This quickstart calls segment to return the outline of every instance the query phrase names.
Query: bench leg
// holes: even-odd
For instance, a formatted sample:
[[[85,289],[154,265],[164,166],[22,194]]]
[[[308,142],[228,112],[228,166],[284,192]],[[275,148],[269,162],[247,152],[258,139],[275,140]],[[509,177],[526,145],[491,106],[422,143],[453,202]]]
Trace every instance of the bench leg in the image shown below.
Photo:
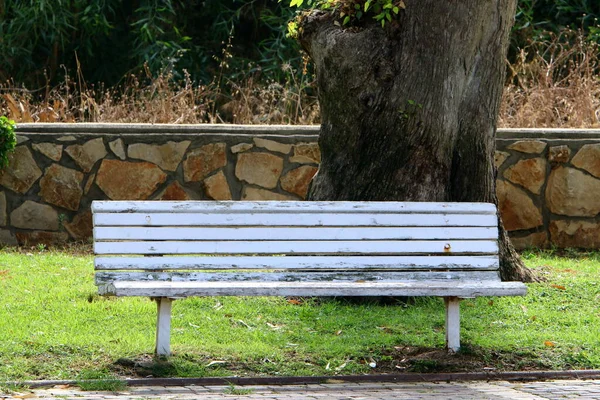
[[[446,321],[445,325],[446,331],[446,345],[447,349],[456,352],[460,349],[460,299],[453,297],[446,297],[444,298],[446,309]]]
[[[164,297],[162,298],[157,298],[157,319],[156,342],[155,352],[157,356],[170,356],[170,336],[171,314],[171,310],[172,300]]]

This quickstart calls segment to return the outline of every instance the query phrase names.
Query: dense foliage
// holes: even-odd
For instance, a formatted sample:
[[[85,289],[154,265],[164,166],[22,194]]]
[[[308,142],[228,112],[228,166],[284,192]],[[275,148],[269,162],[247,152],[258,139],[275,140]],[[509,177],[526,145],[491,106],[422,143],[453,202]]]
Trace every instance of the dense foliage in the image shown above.
[[[103,82],[110,86],[120,81],[126,74],[138,71],[145,65],[155,75],[166,70],[177,78],[186,70],[194,80],[207,82],[213,78],[227,61],[227,79],[234,79],[242,73],[256,74],[280,80],[286,77],[280,66],[287,62],[301,72],[301,61],[295,41],[286,37],[287,23],[297,10],[293,5],[306,7],[325,6],[335,9],[341,14],[342,23],[361,18],[368,10],[381,21],[391,19],[406,3],[399,0],[235,0],[32,0],[13,1],[0,0],[0,81],[12,80],[13,86],[27,85],[28,89],[56,84],[67,73],[78,72],[80,78],[92,82]],[[513,37],[513,49],[524,47],[530,40],[560,31],[563,27],[582,28],[591,40],[600,40],[599,20],[600,4],[597,0],[520,0]]]
[[[10,120],[4,116],[0,116],[0,169],[8,165],[9,161],[8,156],[9,153],[13,152],[17,143],[15,131],[15,125],[14,121]]]
[[[28,87],[41,87],[62,79],[65,73],[77,71],[87,81],[114,84],[129,72],[136,72],[145,65],[155,74],[168,70],[180,76],[186,69],[194,79],[207,81],[211,79],[223,58],[223,50],[230,41],[228,60],[232,71],[263,69],[278,76],[282,61],[300,60],[294,41],[285,37],[285,28],[294,11],[271,0],[38,0],[0,1],[0,81],[12,80],[17,85],[24,84]]]

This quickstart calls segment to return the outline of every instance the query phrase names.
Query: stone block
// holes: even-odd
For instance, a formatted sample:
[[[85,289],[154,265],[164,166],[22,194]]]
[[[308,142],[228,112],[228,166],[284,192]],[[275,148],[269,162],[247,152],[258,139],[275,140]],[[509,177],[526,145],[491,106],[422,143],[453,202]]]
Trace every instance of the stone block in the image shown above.
[[[494,159],[494,163],[496,168],[499,169],[510,155],[510,153],[499,151],[495,151]]]
[[[547,146],[547,143],[541,141],[533,140],[521,140],[523,141],[518,141],[508,146],[508,149],[531,154],[540,154],[544,151]]]
[[[497,181],[497,193],[500,213],[505,227],[507,231],[511,231],[531,229],[540,226],[543,222],[541,210],[535,206],[531,198],[524,191],[505,181]]]
[[[576,167],[584,170],[588,172],[595,177],[600,178],[600,144],[587,144],[582,147],[576,154],[572,159],[571,164]]]
[[[504,171],[504,177],[513,183],[519,184],[535,194],[540,194],[541,188],[545,182],[547,169],[547,163],[545,159],[541,158],[533,158],[529,159],[521,160]]]
[[[89,210],[78,214],[73,218],[71,222],[64,222],[63,224],[66,230],[74,240],[85,240],[91,237],[93,233],[92,214]]]
[[[546,248],[548,245],[548,236],[546,232],[536,232],[523,237],[515,237],[511,236],[510,239],[514,247],[518,250],[523,250],[529,248]]]
[[[40,196],[45,202],[74,211],[78,210],[83,193],[81,186],[84,176],[84,174],[78,171],[64,167],[58,164],[53,164],[47,168],[44,175],[40,181]]]
[[[176,201],[191,200],[192,196],[176,181],[174,181],[161,193],[156,198],[160,200],[171,201]]]
[[[254,137],[253,141],[257,147],[264,148],[270,151],[276,152],[284,154],[288,154],[291,150],[292,146],[291,144],[285,144],[278,142],[261,138]]]
[[[190,151],[183,164],[184,178],[185,182],[200,181],[202,180],[214,171],[227,165],[226,150],[226,143],[211,143]]]
[[[85,185],[84,190],[84,194],[86,194],[87,195],[90,190],[92,185],[94,182],[96,175],[97,174],[91,174],[88,178]]]
[[[316,167],[304,165],[288,172],[281,179],[281,185],[282,189],[288,192],[293,193],[304,199],[306,198],[309,185],[311,180],[317,171]]]
[[[0,185],[1,185],[15,192],[22,194],[27,193],[33,184],[39,179],[42,174],[42,172],[36,163],[29,149],[25,146],[17,146],[12,154],[9,155],[9,165],[1,170],[0,171]]]
[[[61,159],[63,150],[63,145],[58,145],[51,143],[32,143],[32,148],[37,151],[54,161],[58,162]]]
[[[307,164],[319,164],[321,160],[321,155],[319,146],[315,143],[299,143],[294,146],[294,153],[290,158],[290,162],[296,163]]]
[[[96,138],[88,141],[82,145],[72,145],[67,147],[65,151],[84,172],[90,172],[93,167],[98,160],[105,158],[107,154],[108,154],[102,138]]]
[[[59,220],[57,211],[52,206],[36,203],[27,199],[21,206],[11,212],[10,217],[10,222],[13,227],[25,229],[49,231],[57,231],[59,228]]]
[[[258,152],[244,153],[238,154],[238,159],[235,170],[235,174],[238,179],[242,181],[269,189],[275,188],[280,177],[283,167],[283,158],[268,153]]]
[[[119,139],[109,142],[109,147],[114,154],[119,158],[123,160],[127,159],[125,146],[123,140],[119,138]]]
[[[7,229],[0,229],[0,245],[15,246],[19,245],[18,244],[16,237]]]
[[[7,210],[6,195],[4,191],[0,192],[0,226],[6,226],[7,222]]]
[[[241,200],[253,200],[257,201],[266,200],[298,200],[291,196],[281,194],[267,190],[253,187],[245,186],[242,191],[242,196]]]
[[[570,247],[577,248],[581,248],[596,249],[600,248],[600,224],[587,221],[561,220],[550,221],[549,229],[553,244],[559,247],[564,248]]]
[[[170,141],[162,145],[153,145],[142,143],[131,144],[128,148],[128,154],[129,158],[135,158],[154,163],[164,170],[169,171],[176,171],[177,168],[182,160],[185,153],[191,142],[191,141],[176,142]]]
[[[560,164],[568,162],[570,158],[571,152],[570,148],[564,144],[559,146],[553,146],[549,148],[548,157],[548,161],[554,164]]]
[[[600,180],[586,174],[576,169],[560,166],[552,171],[548,179],[545,195],[547,207],[552,213],[560,215],[594,217],[600,212]]]
[[[63,244],[68,241],[69,235],[65,232],[54,232],[36,231],[34,232],[17,232],[16,237],[17,241],[20,246],[35,246],[41,244],[49,246]]]
[[[167,176],[159,167],[154,164],[146,162],[131,162],[116,160],[108,160],[104,159],[97,173],[96,183],[105,194],[112,200],[144,200],[149,198],[156,190],[160,185],[166,181]]]
[[[207,196],[214,200],[231,200],[232,198],[230,187],[224,174],[222,171],[218,171],[217,173],[209,177],[204,180],[204,188]]]
[[[249,143],[240,143],[231,147],[231,151],[234,155],[235,154],[247,151],[253,148],[254,146],[253,144]]]

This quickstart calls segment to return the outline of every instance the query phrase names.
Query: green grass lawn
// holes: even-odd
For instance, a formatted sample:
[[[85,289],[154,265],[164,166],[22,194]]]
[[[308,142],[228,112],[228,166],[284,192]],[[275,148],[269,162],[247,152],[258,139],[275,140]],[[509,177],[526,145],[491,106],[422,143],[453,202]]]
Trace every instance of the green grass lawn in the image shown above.
[[[462,301],[462,351],[450,357],[444,351],[444,303],[438,298],[419,298],[409,304],[354,304],[343,300],[323,299],[290,300],[283,298],[194,298],[175,302],[173,308],[172,348],[175,355],[168,360],[153,360],[156,305],[147,298],[103,298],[97,296],[93,278],[93,259],[91,255],[56,251],[34,251],[27,253],[3,249],[0,256],[0,380],[59,379],[131,375],[152,376],[308,375],[418,371],[474,371],[478,370],[569,369],[600,368],[600,253],[575,253],[559,256],[548,253],[524,253],[523,257],[528,265],[543,274],[547,282],[530,285],[527,297],[482,298]]]

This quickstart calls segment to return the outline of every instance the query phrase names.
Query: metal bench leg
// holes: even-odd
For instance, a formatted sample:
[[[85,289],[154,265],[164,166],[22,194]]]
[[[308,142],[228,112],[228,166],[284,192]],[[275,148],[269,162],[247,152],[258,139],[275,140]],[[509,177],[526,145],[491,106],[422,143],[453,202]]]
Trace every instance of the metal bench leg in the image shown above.
[[[170,336],[171,314],[172,299],[163,297],[156,299],[157,303],[157,319],[156,342],[155,354],[159,356],[170,356]]]
[[[446,320],[445,324],[446,332],[446,345],[447,349],[456,352],[460,349],[460,299],[453,297],[446,297],[444,298],[446,309]]]

